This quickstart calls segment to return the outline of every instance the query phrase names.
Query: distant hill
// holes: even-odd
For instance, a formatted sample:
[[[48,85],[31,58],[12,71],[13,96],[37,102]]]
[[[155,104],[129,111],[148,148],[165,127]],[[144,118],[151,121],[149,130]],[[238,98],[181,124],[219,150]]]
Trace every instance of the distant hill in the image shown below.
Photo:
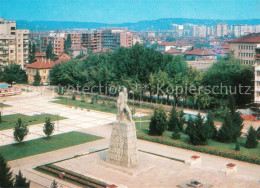
[[[29,29],[33,31],[36,31],[54,30],[71,29],[78,28],[97,29],[110,26],[113,27],[126,27],[130,30],[139,31],[146,31],[150,30],[157,31],[163,31],[171,29],[171,24],[183,24],[188,23],[200,25],[213,26],[217,23],[227,23],[228,25],[241,24],[256,25],[260,24],[260,19],[238,20],[221,20],[199,19],[195,19],[175,18],[162,18],[164,19],[153,20],[141,21],[134,23],[111,24],[91,22],[79,22],[57,21],[27,21],[17,20],[17,28],[25,29]]]

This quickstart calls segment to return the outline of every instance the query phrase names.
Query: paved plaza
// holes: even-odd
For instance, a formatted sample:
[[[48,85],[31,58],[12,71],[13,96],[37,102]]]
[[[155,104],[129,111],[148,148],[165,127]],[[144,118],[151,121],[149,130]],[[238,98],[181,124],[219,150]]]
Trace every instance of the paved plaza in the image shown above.
[[[193,179],[208,184],[214,185],[214,187],[254,188],[260,187],[260,166],[248,163],[216,156],[168,146],[141,140],[138,140],[137,145],[138,149],[166,156],[185,160],[189,159],[191,155],[199,155],[202,160],[202,164],[198,166],[188,166],[183,163],[141,152],[140,152],[140,160],[144,164],[144,171],[139,171],[135,174],[129,174],[103,164],[101,159],[104,158],[105,152],[101,153],[92,154],[87,157],[83,156],[75,159],[67,160],[56,165],[87,175],[91,177],[101,179],[109,183],[130,187],[173,187],[187,181]],[[15,174],[20,169],[26,177],[32,181],[32,187],[49,187],[54,178],[46,174],[33,170],[37,166],[72,157],[76,155],[108,147],[112,126],[109,124],[115,120],[115,114],[111,114],[107,113],[70,108],[64,105],[49,102],[54,100],[55,95],[49,90],[45,90],[43,93],[39,92],[24,92],[21,96],[6,97],[6,104],[13,105],[4,109],[4,115],[19,113],[30,115],[45,113],[58,114],[69,119],[59,121],[59,123],[55,122],[56,129],[55,134],[65,133],[71,131],[78,131],[104,137],[104,139],[82,144],[45,153],[8,162]],[[43,137],[42,124],[30,126],[30,135],[25,139],[28,140]],[[0,138],[0,145],[10,144],[14,142],[12,136],[13,130],[0,131],[0,133],[5,135],[4,138]],[[224,176],[221,172],[227,163],[235,163],[237,166],[237,173]],[[77,187],[77,186],[63,180],[55,179],[64,187]]]

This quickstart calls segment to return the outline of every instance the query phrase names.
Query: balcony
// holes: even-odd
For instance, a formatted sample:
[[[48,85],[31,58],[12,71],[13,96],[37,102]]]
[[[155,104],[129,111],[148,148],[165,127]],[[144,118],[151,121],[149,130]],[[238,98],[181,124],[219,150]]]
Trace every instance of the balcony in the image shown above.
[[[6,43],[0,43],[0,46],[8,46],[10,44]]]

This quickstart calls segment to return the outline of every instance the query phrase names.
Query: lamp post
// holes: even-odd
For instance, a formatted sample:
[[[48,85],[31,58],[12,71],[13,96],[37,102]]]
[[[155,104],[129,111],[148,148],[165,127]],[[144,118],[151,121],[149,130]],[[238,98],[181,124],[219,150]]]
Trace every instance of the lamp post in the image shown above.
[[[59,113],[55,114],[57,115],[57,122],[58,132],[59,130]]]
[[[1,115],[3,115],[3,102],[7,101],[2,97],[1,99],[0,97],[1,109]]]

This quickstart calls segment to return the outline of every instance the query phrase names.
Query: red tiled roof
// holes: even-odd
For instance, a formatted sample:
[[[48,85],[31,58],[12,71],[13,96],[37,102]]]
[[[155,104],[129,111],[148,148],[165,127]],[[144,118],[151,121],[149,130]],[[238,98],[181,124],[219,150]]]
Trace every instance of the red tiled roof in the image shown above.
[[[175,46],[175,42],[168,42],[164,41],[159,44],[157,45],[162,46]]]
[[[181,54],[181,52],[179,50],[175,49],[171,49],[167,51],[164,53],[175,54]]]
[[[237,38],[228,42],[233,43],[260,43],[260,33],[252,33],[250,34],[249,34],[245,36],[238,38]]]
[[[27,65],[27,68],[43,69],[47,69],[51,68],[56,64],[57,64],[56,62],[52,61],[51,61],[44,59],[45,60],[40,60],[33,63]]]
[[[194,55],[205,56],[209,56],[216,55],[216,53],[215,53],[210,50],[206,48],[196,48],[190,51],[186,51],[185,54],[188,55]]]
[[[35,57],[46,57],[46,53],[44,52],[41,53],[37,52],[35,53]]]

